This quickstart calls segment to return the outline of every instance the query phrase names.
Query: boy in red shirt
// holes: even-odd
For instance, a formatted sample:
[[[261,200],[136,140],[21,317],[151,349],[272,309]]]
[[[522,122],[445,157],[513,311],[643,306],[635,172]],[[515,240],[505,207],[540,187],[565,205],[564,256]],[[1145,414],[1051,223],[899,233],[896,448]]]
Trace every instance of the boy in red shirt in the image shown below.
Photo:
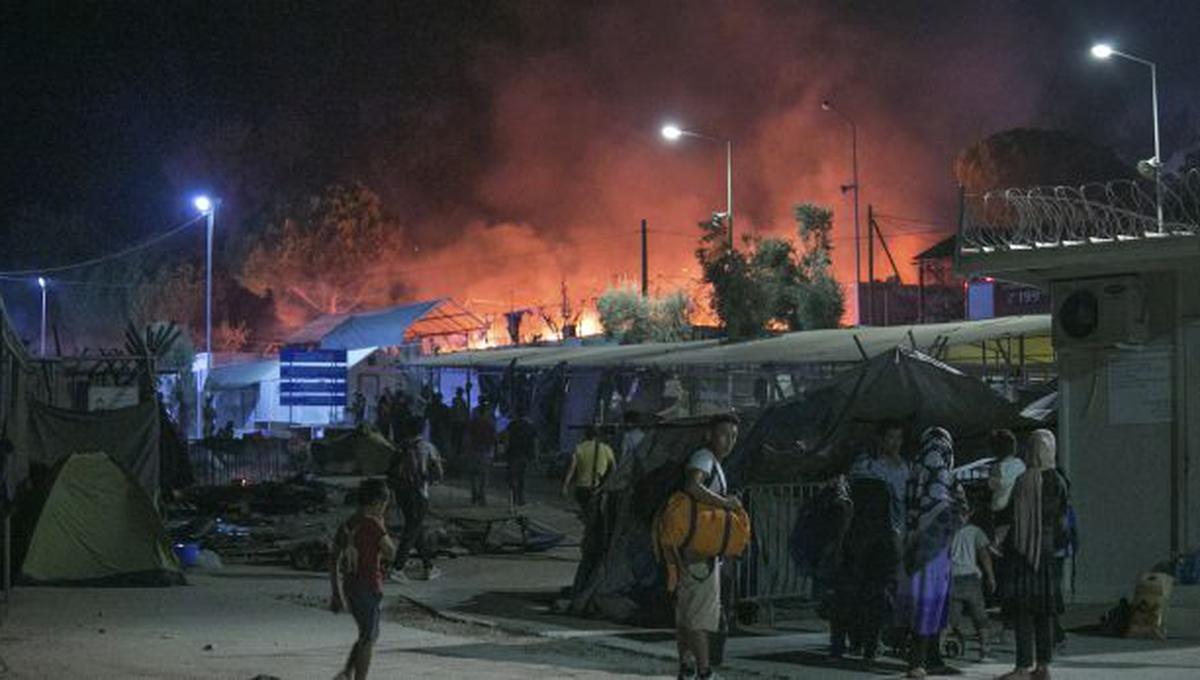
[[[331,609],[335,614],[348,607],[358,627],[358,637],[341,672],[336,676],[334,680],[365,680],[370,666],[374,643],[378,637],[382,597],[382,586],[385,570],[395,557],[396,546],[387,532],[384,520],[390,494],[383,479],[366,479],[360,485],[358,492],[358,511],[339,527],[335,538],[331,571]]]

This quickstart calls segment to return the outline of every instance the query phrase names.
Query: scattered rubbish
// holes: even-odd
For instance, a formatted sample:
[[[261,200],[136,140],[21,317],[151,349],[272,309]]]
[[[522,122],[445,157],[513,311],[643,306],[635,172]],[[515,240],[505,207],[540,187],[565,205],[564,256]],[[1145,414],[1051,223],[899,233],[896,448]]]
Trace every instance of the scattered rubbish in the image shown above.
[[[1167,638],[1164,624],[1166,611],[1175,579],[1168,574],[1156,572],[1147,572],[1140,576],[1135,588],[1130,624],[1125,637],[1148,637],[1160,640]]]

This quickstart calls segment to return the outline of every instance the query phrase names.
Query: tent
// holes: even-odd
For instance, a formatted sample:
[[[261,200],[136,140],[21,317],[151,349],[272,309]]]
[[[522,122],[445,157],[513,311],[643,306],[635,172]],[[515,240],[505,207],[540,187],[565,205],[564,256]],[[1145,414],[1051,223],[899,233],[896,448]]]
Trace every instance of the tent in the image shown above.
[[[171,550],[165,530],[148,497],[129,473],[105,453],[76,453],[63,460],[50,474],[48,492],[37,519],[22,566],[22,577],[34,583],[73,585],[119,585],[136,586],[181,584],[183,580],[181,569]]]
[[[72,453],[105,451],[131,474],[144,491],[152,497],[157,497],[162,477],[160,415],[159,406],[153,401],[148,401],[127,408],[99,411],[81,411],[59,408],[36,402],[30,403],[30,457],[32,462],[51,467]]]
[[[343,435],[313,442],[312,453],[315,466],[322,474],[346,474],[379,475],[386,473],[392,455],[396,449],[383,435],[369,428],[361,427]]]

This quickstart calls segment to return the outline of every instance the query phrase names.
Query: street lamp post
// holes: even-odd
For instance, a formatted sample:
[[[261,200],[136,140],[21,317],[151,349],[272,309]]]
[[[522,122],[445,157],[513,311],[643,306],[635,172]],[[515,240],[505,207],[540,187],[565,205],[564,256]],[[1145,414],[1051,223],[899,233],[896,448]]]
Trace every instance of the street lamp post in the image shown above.
[[[733,219],[732,161],[732,139],[723,139],[719,137],[696,131],[683,129],[673,124],[667,124],[661,130],[662,136],[669,141],[675,141],[685,136],[700,138],[719,144],[724,141],[726,149],[726,190],[727,196],[726,217],[729,234],[729,242],[730,250],[734,249]]]
[[[858,326],[862,323],[862,313],[859,288],[861,283],[861,250],[859,216],[859,197],[860,189],[858,173],[857,152],[857,130],[855,122],[829,100],[824,100],[821,106],[824,111],[830,111],[835,113],[839,116],[849,125],[852,135],[852,184],[840,186],[843,193],[853,189],[854,197],[853,209],[854,223],[855,263],[856,283],[854,291]]]
[[[213,241],[215,214],[217,206],[215,201],[206,196],[202,195],[194,198],[194,205],[199,212],[206,216],[206,263],[205,306],[205,374],[206,380],[211,373],[213,361],[212,356],[212,273]],[[197,406],[197,433],[201,436],[203,424],[202,405],[198,399]]]
[[[38,276],[37,281],[40,288],[41,306],[40,335],[40,347],[39,354],[43,359],[46,355],[46,337],[47,293],[47,281],[43,276]]]
[[[1146,66],[1150,69],[1151,79],[1154,147],[1154,156],[1151,163],[1155,174],[1157,226],[1160,234],[1164,233],[1164,221],[1162,199],[1162,175],[1161,170],[1162,160],[1160,144],[1156,63],[1143,58],[1117,50],[1107,44],[1101,43],[1094,45],[1091,49],[1092,56],[1101,60],[1106,60],[1113,56],[1120,57]]]

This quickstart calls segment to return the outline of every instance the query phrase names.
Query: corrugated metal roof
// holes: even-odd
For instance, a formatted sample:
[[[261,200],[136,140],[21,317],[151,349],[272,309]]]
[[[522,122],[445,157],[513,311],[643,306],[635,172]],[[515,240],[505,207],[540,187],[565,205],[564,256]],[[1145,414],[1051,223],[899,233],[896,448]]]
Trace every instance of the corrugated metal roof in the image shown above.
[[[461,352],[419,358],[408,365],[423,367],[505,367],[514,359],[565,353],[577,347],[555,345],[553,346],[532,346],[510,347]]]
[[[678,352],[717,346],[718,340],[702,340],[664,343],[646,343],[626,345],[612,345],[582,346],[563,353],[540,355],[518,360],[518,365],[524,367],[551,366],[564,361],[573,366],[608,366],[630,363],[637,359],[645,359],[667,355]]]
[[[630,364],[651,366],[746,365],[856,362],[863,358],[855,342],[856,336],[867,354],[872,357],[898,346],[913,346],[925,351],[942,342],[949,346],[978,343],[1007,337],[1049,335],[1051,330],[1050,315],[1031,315],[984,320],[905,326],[834,329],[790,333],[769,338],[630,360]]]

